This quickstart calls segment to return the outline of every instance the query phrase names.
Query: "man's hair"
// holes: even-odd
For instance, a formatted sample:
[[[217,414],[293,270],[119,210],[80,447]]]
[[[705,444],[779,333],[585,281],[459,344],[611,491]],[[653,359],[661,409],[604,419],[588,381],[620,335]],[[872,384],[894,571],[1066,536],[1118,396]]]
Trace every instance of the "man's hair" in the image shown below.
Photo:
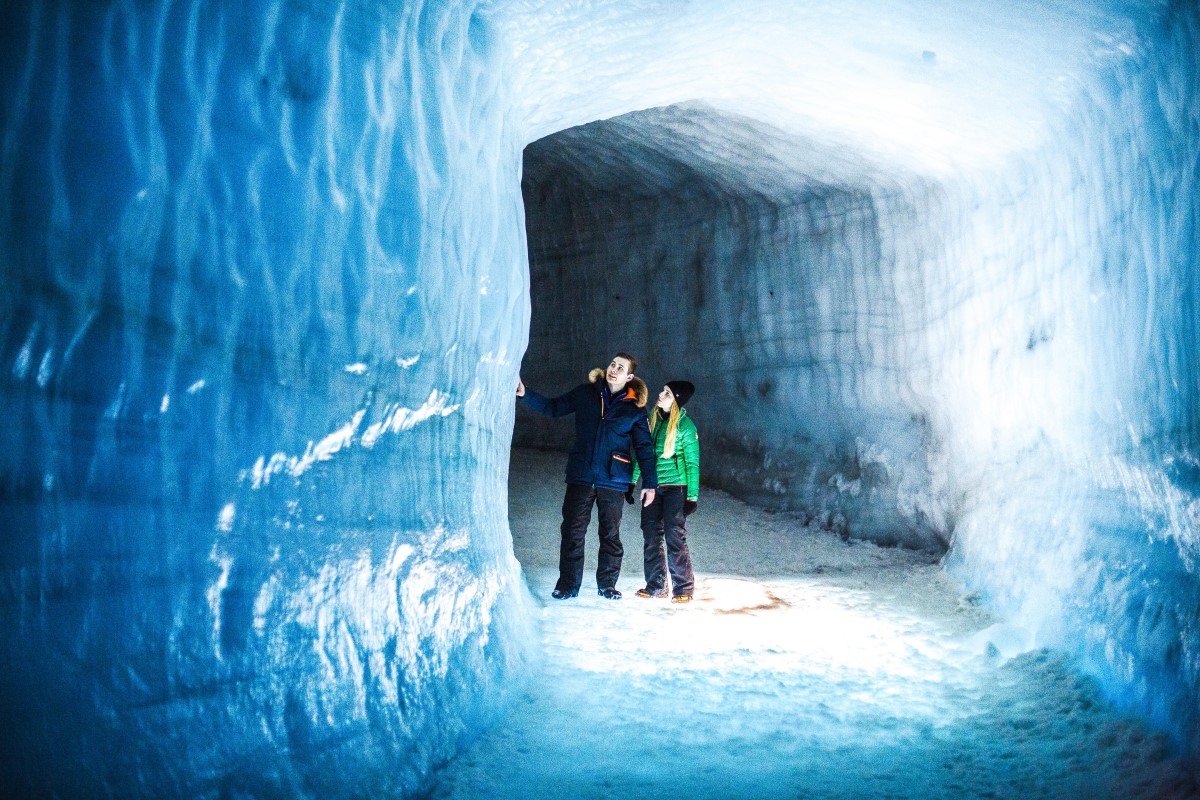
[[[632,374],[636,374],[637,368],[637,360],[631,355],[625,352],[618,352],[613,358],[623,358],[630,362],[629,371]]]

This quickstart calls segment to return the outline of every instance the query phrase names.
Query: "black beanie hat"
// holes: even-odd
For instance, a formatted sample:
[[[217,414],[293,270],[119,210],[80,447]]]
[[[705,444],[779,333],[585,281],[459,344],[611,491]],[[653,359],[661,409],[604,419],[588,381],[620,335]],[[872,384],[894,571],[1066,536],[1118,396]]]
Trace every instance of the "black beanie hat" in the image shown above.
[[[681,407],[689,400],[694,393],[695,389],[694,385],[690,382],[681,380],[669,381],[665,384],[671,391],[675,398],[676,404]]]

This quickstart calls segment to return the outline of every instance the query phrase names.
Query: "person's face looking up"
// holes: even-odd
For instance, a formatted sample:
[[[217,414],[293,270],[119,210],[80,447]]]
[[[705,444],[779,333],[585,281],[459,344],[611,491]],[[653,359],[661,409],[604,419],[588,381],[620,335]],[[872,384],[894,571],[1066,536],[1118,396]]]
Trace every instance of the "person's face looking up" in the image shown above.
[[[616,391],[624,387],[633,376],[630,362],[626,359],[622,357],[617,357],[612,360],[607,369],[606,374],[606,379],[611,391]]]
[[[674,401],[674,396],[669,387],[664,385],[657,399],[657,406],[665,412],[669,412]]]

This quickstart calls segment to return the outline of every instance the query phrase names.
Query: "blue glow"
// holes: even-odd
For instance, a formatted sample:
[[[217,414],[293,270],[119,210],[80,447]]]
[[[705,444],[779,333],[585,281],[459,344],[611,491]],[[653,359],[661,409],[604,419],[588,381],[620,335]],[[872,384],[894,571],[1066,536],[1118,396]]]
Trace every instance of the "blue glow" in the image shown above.
[[[671,369],[696,377],[709,482],[755,502],[792,509],[845,536],[933,551],[1027,642],[1077,659],[1118,707],[1151,720],[1190,758],[1200,758],[1199,324],[1200,14],[1194,4],[1142,0],[1026,2],[696,0],[692,3],[534,0],[410,3],[99,3],[18,1],[0,31],[0,388],[0,708],[15,735],[0,746],[0,786],[28,795],[409,795],[498,719],[538,657],[537,613],[512,550],[505,500],[516,376],[564,390],[615,349],[637,348],[652,382]],[[896,662],[879,624],[831,615],[866,637],[828,662],[853,671]],[[580,309],[617,299],[641,293],[637,323],[616,331]]]

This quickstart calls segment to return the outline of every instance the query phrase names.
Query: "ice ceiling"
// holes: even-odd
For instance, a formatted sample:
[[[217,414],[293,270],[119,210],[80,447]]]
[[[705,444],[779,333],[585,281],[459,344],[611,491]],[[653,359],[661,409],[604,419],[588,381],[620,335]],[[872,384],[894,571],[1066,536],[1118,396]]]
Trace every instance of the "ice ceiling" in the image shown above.
[[[0,491],[3,712],[19,735],[2,745],[4,782],[26,792],[99,795],[236,793],[323,796],[408,792],[496,716],[531,652],[527,596],[507,533],[504,492],[516,374],[545,390],[565,389],[618,347],[638,350],[651,381],[674,369],[695,376],[695,416],[705,420],[706,480],[757,502],[801,510],[846,535],[941,551],[953,571],[1041,644],[1078,657],[1114,700],[1170,732],[1183,752],[1198,754],[1200,446],[1198,226],[1200,11],[1183,2],[607,2],[134,4],[18,2],[0,36],[0,270]],[[548,442],[557,434],[518,422],[515,440]]]

